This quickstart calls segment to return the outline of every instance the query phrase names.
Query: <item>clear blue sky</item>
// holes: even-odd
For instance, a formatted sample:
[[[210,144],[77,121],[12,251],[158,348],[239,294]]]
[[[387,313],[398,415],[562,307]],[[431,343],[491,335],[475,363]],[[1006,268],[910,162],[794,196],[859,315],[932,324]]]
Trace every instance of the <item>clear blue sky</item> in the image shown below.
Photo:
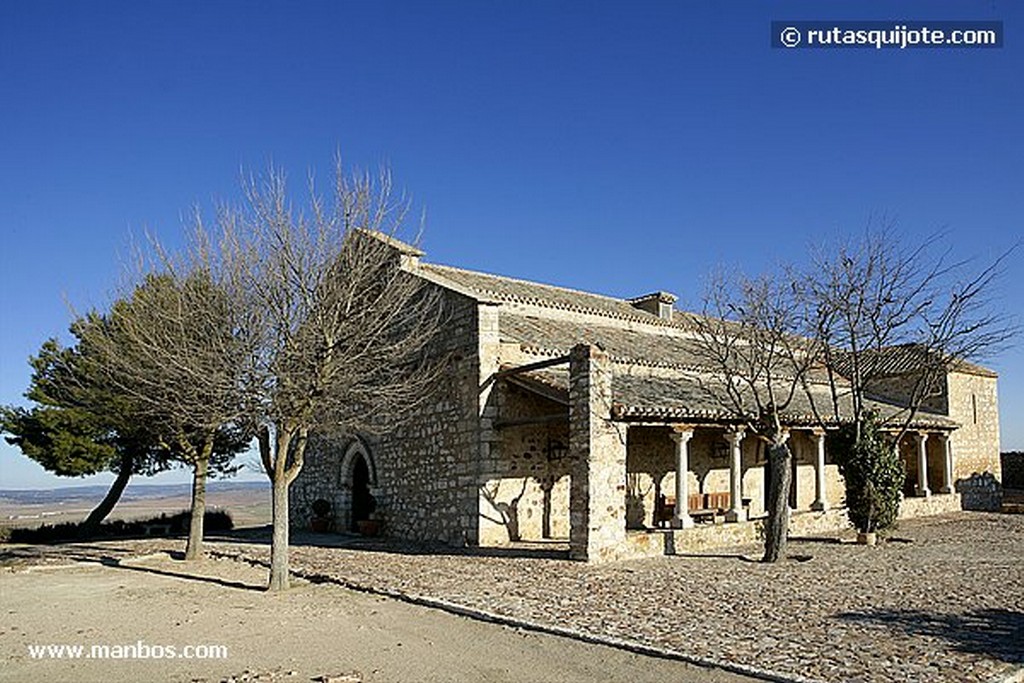
[[[240,168],[263,168],[270,159],[289,170],[297,187],[310,167],[327,176],[335,147],[356,166],[387,164],[426,214],[429,260],[624,296],[666,288],[693,304],[709,269],[724,262],[754,273],[774,262],[803,259],[810,242],[862,228],[873,214],[894,218],[910,244],[948,228],[956,253],[989,259],[1024,235],[1024,3],[998,0],[949,2],[449,2],[51,2],[5,0],[0,5],[0,402],[19,402],[30,377],[26,360],[47,337],[66,332],[69,300],[78,310],[107,303],[130,235],[149,229],[173,243],[190,206],[236,196]],[[769,22],[788,19],[1002,20],[1006,47],[992,50],[838,51],[770,49]],[[1019,345],[988,363],[1000,373],[1003,449],[1024,449],[1024,354]],[[0,488],[62,484],[5,444],[0,447]],[[1004,289],[1006,310],[1018,316],[1024,308],[1024,266],[1017,256]]]

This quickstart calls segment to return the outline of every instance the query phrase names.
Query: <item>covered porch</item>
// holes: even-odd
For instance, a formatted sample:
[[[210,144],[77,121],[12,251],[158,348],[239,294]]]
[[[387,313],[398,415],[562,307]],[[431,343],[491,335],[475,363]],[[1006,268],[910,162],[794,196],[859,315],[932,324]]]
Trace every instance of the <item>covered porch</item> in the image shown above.
[[[667,528],[686,529],[703,524],[739,523],[764,516],[770,465],[765,455],[765,444],[735,425],[688,422],[664,424],[626,424],[627,529]],[[826,458],[825,433],[819,430],[791,430],[788,436],[793,455],[790,500],[790,509],[823,512],[836,505],[831,501],[840,500],[842,487],[837,466]]]
[[[509,460],[508,470],[485,495],[487,505],[504,511],[502,519],[509,540],[569,539],[571,557],[594,562],[654,554],[688,552],[757,540],[765,516],[769,467],[765,443],[735,422],[701,408],[691,378],[624,373],[600,348],[580,344],[568,355],[503,371],[501,375],[532,401],[510,392],[494,425]],[[837,464],[831,458],[831,433],[806,420],[793,420],[786,435],[792,455],[789,499],[792,534],[833,531],[845,528],[844,488]],[[908,466],[907,513],[928,514],[960,507],[952,488],[953,457],[948,424],[923,424],[906,434],[900,445]],[[562,452],[551,444],[568,444]],[[506,534],[493,534],[497,543]],[[913,505],[917,498],[930,503]]]
[[[767,461],[765,443],[736,424],[693,410],[659,406],[655,409],[634,410],[620,399],[631,396],[631,385],[643,387],[644,396],[671,391],[676,403],[687,401],[685,380],[655,377],[612,377],[611,361],[596,347],[580,346],[570,356],[569,391],[569,445],[572,471],[570,497],[570,556],[590,561],[681,552],[758,540],[766,506]],[[791,527],[793,534],[826,532],[846,528],[843,483],[836,465],[829,456],[829,435],[825,430],[797,420],[786,434],[793,458],[790,495]],[[915,429],[900,443],[903,449],[914,446],[913,495],[926,500],[940,492],[929,506],[907,505],[905,512],[924,515],[960,508],[952,489],[953,456],[949,436],[950,426],[943,424]]]

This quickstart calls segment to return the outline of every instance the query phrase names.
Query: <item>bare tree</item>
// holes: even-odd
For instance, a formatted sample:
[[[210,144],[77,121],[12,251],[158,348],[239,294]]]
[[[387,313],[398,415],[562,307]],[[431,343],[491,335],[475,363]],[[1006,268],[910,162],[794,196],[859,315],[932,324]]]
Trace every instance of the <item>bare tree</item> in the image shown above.
[[[950,252],[936,253],[933,245],[941,242],[938,235],[915,246],[904,245],[890,225],[868,230],[863,236],[818,248],[800,289],[813,335],[819,340],[831,391],[832,411],[838,420],[852,422],[858,440],[868,407],[868,400],[883,378],[898,370],[913,380],[902,398],[903,410],[888,417],[890,424],[899,427],[897,444],[927,400],[942,392],[946,374],[965,361],[981,361],[1002,349],[1018,332],[1017,324],[995,304],[999,277],[1016,246],[976,271],[971,261],[951,259]]]
[[[1017,324],[994,305],[995,287],[1012,249],[978,271],[971,271],[970,262],[950,259],[948,252],[934,256],[929,243],[907,248],[891,230],[885,229],[817,251],[806,274],[791,270],[755,279],[714,277],[705,298],[704,317],[695,317],[698,353],[711,373],[699,382],[733,422],[738,422],[765,444],[770,473],[764,561],[775,561],[785,547],[789,511],[787,503],[791,460],[784,423],[787,412],[798,403],[800,416],[824,428],[852,424],[856,443],[878,406],[870,400],[882,381],[896,370],[912,380],[890,413],[881,417],[898,430],[893,443],[898,443],[926,402],[943,390],[945,375],[966,361],[977,361],[999,350],[1017,333]],[[828,387],[826,400],[818,389]]]
[[[403,248],[392,237],[403,228],[408,202],[392,197],[390,175],[346,177],[338,161],[332,200],[325,203],[310,180],[308,204],[303,211],[293,208],[288,198],[284,173],[272,168],[264,178],[245,182],[245,203],[240,207],[223,207],[218,218],[229,245],[234,291],[257,341],[252,374],[248,379],[246,403],[252,412],[263,466],[272,484],[273,533],[270,590],[288,588],[289,487],[301,470],[310,432],[379,433],[401,422],[403,413],[429,397],[444,364],[429,351],[442,322],[439,296],[402,268]]]
[[[804,322],[789,275],[751,279],[743,277],[729,278],[719,275],[711,280],[706,292],[703,315],[694,317],[697,353],[708,372],[701,375],[699,381],[707,395],[719,405],[728,419],[744,426],[748,433],[758,438],[764,445],[769,466],[767,516],[763,562],[775,562],[782,554],[787,543],[792,455],[788,443],[788,431],[783,422],[783,415],[803,394],[808,374],[816,360],[816,346],[798,335]]]
[[[876,229],[870,227],[862,237],[842,241],[818,250],[800,288],[813,336],[819,341],[828,380],[833,418],[841,426],[837,456],[846,486],[847,509],[852,522],[865,534],[887,527],[897,519],[905,473],[897,447],[923,408],[946,391],[946,375],[969,361],[979,361],[1001,349],[1017,332],[1016,324],[995,305],[998,281],[1012,248],[978,271],[969,260],[952,259],[951,252],[937,253],[934,245],[942,241],[935,237],[911,247],[900,240],[891,225]],[[892,430],[891,439],[880,435],[880,429]]]
[[[202,553],[206,482],[215,454],[228,457],[244,447],[246,441],[240,420],[247,415],[242,389],[252,364],[252,340],[229,286],[223,262],[214,260],[221,250],[212,250],[199,223],[192,246],[175,259],[155,245],[151,260],[140,258],[134,288],[113,306],[110,314],[88,327],[84,342],[101,357],[109,382],[155,424],[159,424],[161,444],[193,469],[191,519],[185,559],[197,559]],[[214,462],[219,471],[233,471],[222,456]]]

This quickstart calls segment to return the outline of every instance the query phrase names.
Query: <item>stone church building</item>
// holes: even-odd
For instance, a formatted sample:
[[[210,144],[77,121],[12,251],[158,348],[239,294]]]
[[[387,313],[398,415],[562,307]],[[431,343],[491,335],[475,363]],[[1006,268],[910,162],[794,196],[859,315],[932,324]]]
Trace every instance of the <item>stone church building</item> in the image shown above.
[[[337,530],[354,529],[358,521],[373,518],[384,535],[486,547],[524,541],[568,543],[573,558],[597,561],[687,551],[758,539],[758,521],[765,511],[766,480],[764,446],[699,390],[698,378],[708,372],[694,352],[691,316],[675,309],[673,295],[657,292],[626,300],[424,262],[421,251],[386,238],[400,267],[439,292],[453,313],[439,341],[451,355],[450,375],[429,406],[409,415],[403,426],[385,437],[321,440],[311,449],[291,492],[291,521],[308,529],[315,499],[328,500]],[[908,473],[902,515],[928,514],[961,508],[957,485],[977,473],[1000,474],[996,374],[964,362],[946,377],[941,393],[919,412],[900,446]],[[829,441],[804,398],[785,415],[793,457],[792,528],[796,534],[844,527],[843,484],[829,452]],[[897,413],[914,367],[907,354],[894,353],[871,406],[885,416]],[[814,386],[827,406],[827,386]]]

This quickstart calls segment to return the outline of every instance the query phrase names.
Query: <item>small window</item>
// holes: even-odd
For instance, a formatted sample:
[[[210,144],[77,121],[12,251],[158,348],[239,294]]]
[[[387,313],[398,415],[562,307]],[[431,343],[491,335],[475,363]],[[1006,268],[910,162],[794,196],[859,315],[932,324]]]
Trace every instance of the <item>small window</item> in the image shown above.
[[[973,424],[978,424],[978,414],[977,401],[976,394],[972,394],[972,404],[973,420]]]

